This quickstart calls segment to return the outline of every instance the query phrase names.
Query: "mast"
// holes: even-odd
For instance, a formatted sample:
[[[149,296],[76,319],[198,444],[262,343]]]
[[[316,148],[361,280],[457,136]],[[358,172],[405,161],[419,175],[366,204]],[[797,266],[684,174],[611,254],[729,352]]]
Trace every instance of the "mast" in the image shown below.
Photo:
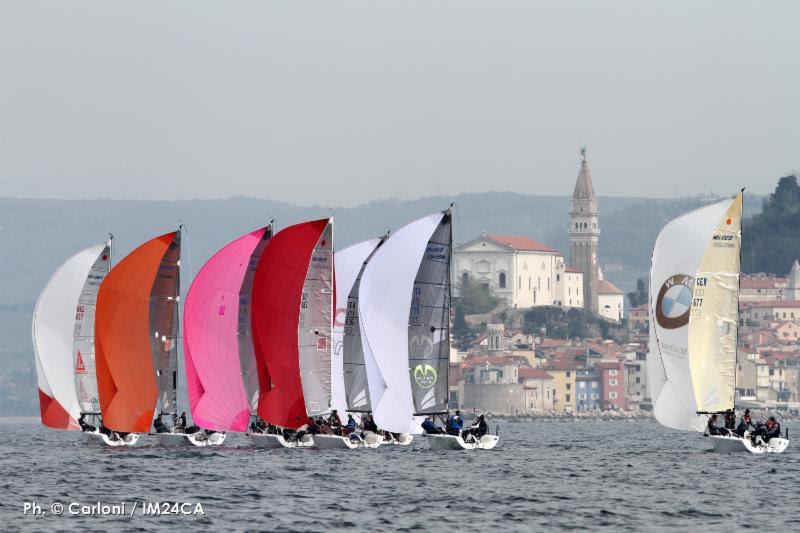
[[[744,222],[744,193],[745,189],[744,186],[741,190],[742,200],[742,212],[740,224],[739,241],[739,271],[736,301],[737,324],[736,333],[736,354],[734,368],[733,412],[735,413],[736,409],[736,390],[738,374],[737,373],[738,369],[739,329],[738,319],[740,306],[741,276],[741,261],[743,244]]]

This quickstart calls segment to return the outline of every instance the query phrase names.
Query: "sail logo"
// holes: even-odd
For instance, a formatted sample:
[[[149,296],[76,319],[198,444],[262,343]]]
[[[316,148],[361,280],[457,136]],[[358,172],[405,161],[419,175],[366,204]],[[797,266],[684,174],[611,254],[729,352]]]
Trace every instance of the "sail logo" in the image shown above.
[[[77,351],[76,364],[75,372],[78,373],[86,373],[86,370],[82,355],[80,351]]]
[[[432,366],[428,364],[418,364],[414,370],[414,379],[419,386],[426,389],[432,388],[436,384],[438,377],[436,369]]]
[[[659,291],[655,307],[657,323],[664,329],[678,329],[688,324],[691,308],[693,291],[695,283],[695,277],[683,274],[678,274],[670,277],[663,283]]]

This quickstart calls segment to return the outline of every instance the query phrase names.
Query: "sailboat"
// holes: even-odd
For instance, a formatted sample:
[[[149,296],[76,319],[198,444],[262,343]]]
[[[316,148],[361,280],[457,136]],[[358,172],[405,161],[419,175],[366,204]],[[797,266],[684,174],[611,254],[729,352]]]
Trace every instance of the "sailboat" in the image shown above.
[[[353,379],[356,374],[361,377],[362,390],[366,391],[366,376],[363,370],[363,352],[359,333],[353,331],[358,329],[357,313],[353,312],[357,304],[358,285],[361,273],[369,258],[384,239],[371,239],[356,244],[336,252],[334,256],[335,286],[335,309],[332,332],[331,375],[331,406],[341,415],[346,412],[364,412],[364,404],[354,405],[351,399],[359,393],[352,394],[358,378]],[[378,447],[383,438],[376,434],[368,435],[352,434],[347,436],[327,435],[314,436],[315,443],[318,448],[337,448]],[[360,364],[353,362],[360,355]],[[341,423],[346,422],[340,418]]]
[[[314,445],[313,436],[304,433],[300,438],[288,438],[290,433],[303,427],[309,418],[329,413],[331,400],[331,330],[333,306],[333,266],[332,219],[322,219],[287,227],[272,237],[260,257],[253,281],[251,311],[251,323],[260,390],[257,413],[273,430],[251,436],[254,446],[270,448],[283,447],[310,447]]]
[[[648,375],[655,417],[663,425],[672,429],[703,432],[708,415],[735,409],[735,400],[740,260],[743,202],[743,191],[738,195],[693,211],[669,222],[661,231],[654,246],[650,276],[650,346],[647,360]],[[788,439],[774,438],[764,445],[754,444],[749,437],[713,435],[711,440],[716,451],[749,451],[753,453],[782,453],[788,445]]]
[[[210,433],[206,442],[213,445],[223,443],[225,432],[246,432],[257,405],[258,393],[258,380],[250,324],[250,310],[253,279],[260,255],[271,237],[273,227],[269,225],[242,236],[223,247],[202,266],[187,293],[184,310],[184,349],[189,403],[193,422]]]
[[[32,333],[39,390],[42,423],[47,427],[69,430],[83,429],[86,442],[103,442],[112,446],[134,445],[139,435],[131,435],[124,439],[98,431],[101,424],[95,367],[94,339],[93,335],[96,302],[98,289],[108,272],[111,264],[111,240],[80,251],[64,262],[49,280],[38,300],[33,317]]]
[[[408,223],[389,237],[375,252],[366,264],[358,286],[358,319],[368,388],[352,399],[357,403],[367,400],[376,424],[390,436],[393,444],[409,445],[414,435],[423,433],[420,424],[424,415],[436,412],[447,412],[447,371],[449,363],[450,251],[451,247],[452,217],[449,209]]]
[[[177,360],[178,314],[181,229],[149,240],[130,253],[109,272],[99,289],[95,321],[95,342],[99,398],[104,426],[119,434],[146,433],[165,416],[173,418],[173,429],[156,435],[161,445],[189,445],[197,437],[177,430]]]

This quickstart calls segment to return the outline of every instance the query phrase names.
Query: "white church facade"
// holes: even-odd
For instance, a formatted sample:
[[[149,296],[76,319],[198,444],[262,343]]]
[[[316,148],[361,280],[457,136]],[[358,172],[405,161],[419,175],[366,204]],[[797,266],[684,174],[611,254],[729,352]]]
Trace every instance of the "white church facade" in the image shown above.
[[[457,287],[465,282],[488,286],[496,297],[502,298],[510,308],[529,308],[541,306],[583,307],[582,274],[566,265],[562,254],[556,250],[527,237],[503,235],[491,235],[484,232],[480,237],[456,248],[454,252]]]

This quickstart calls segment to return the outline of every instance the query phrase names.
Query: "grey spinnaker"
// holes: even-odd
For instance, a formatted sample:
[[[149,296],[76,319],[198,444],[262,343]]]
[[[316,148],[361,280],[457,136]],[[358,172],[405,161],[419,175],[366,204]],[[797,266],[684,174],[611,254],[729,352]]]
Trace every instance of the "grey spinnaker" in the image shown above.
[[[158,392],[159,414],[177,414],[177,365],[179,325],[179,306],[181,234],[179,229],[159,265],[156,278],[150,294],[150,340],[153,365]]]
[[[414,283],[409,317],[408,342],[409,369],[413,401],[416,414],[429,414],[446,412],[448,400],[448,378],[449,364],[450,266],[452,242],[452,218],[449,209],[443,217],[439,225],[429,240]]]
[[[360,283],[364,270],[370,259],[385,241],[385,237],[380,240],[375,248],[369,255],[362,265],[348,297],[344,330],[343,347],[343,368],[347,406],[348,410],[355,412],[368,412],[372,410],[362,342],[361,327],[358,310],[358,303]]]

